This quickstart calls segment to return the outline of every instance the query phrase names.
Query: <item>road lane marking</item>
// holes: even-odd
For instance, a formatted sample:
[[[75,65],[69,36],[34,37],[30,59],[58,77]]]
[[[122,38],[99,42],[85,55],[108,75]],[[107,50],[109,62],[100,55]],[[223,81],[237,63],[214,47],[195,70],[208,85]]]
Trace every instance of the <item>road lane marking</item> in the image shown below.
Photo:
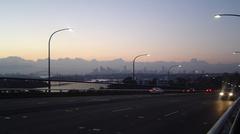
[[[136,118],[140,119],[144,119],[144,116],[139,116]]]
[[[3,118],[6,120],[10,120],[11,118],[12,117],[7,117],[9,116]]]
[[[28,116],[24,115],[20,117],[24,119],[28,118]]]
[[[99,132],[101,131],[101,129],[95,128],[93,128],[92,131]]]
[[[179,112],[180,111],[174,111],[176,112],[172,112],[164,115],[166,117],[173,115]]]
[[[126,108],[118,109],[111,111],[114,112],[119,112],[123,111],[132,110],[134,108],[128,107]]]
[[[80,126],[77,128],[82,129],[80,130],[87,128],[83,126]]]

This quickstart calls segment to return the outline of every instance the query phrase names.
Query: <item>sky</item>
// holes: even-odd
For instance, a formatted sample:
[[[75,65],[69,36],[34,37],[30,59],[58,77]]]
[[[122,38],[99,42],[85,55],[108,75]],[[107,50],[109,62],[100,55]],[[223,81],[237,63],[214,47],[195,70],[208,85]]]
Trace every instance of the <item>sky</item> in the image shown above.
[[[240,55],[232,55],[233,51],[240,50],[240,18],[234,17],[224,17],[220,19],[214,19],[214,15],[220,13],[229,13],[240,14],[240,0],[20,0],[1,0],[0,9],[0,13],[1,19],[0,24],[0,43],[1,47],[0,58],[11,56],[18,56],[27,59],[34,60],[47,58],[48,40],[49,36],[56,30],[68,27],[73,28],[74,32],[65,31],[55,34],[51,42],[51,56],[53,59],[64,58],[81,58],[89,60],[93,59],[102,60],[110,60],[120,58],[130,61],[137,55],[147,53],[151,55],[150,57],[142,57],[140,61],[187,61],[193,58],[204,60],[210,63],[229,63],[240,62]]]

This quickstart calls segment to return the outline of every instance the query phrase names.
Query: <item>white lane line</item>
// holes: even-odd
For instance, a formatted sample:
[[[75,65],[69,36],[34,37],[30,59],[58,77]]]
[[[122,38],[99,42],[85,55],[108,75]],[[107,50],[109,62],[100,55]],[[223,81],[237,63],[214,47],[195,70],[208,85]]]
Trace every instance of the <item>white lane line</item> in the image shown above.
[[[164,115],[166,117],[173,115],[179,112],[180,111],[174,111],[176,112],[172,112]]]
[[[80,130],[87,128],[83,126],[80,126],[77,128],[82,129]]]
[[[10,120],[11,118],[12,117],[7,117],[9,116],[3,118],[6,120]]]
[[[92,131],[99,132],[101,131],[101,129],[95,128],[93,128]]]
[[[20,116],[24,119],[28,118],[28,116],[24,115],[22,116]]]
[[[119,112],[123,111],[132,110],[134,108],[128,107],[126,108],[118,109],[111,111],[114,112]]]
[[[144,119],[146,117],[142,116],[139,116],[136,118],[140,119]]]

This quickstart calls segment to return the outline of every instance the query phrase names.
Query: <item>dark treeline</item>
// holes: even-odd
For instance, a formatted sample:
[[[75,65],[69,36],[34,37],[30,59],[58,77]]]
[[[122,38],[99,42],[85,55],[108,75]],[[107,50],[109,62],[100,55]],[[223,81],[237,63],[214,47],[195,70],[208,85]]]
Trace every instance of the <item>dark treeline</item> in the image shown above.
[[[43,81],[29,80],[22,80],[6,79],[0,79],[0,88],[31,88],[46,87],[48,84],[47,83]]]
[[[240,74],[238,73],[225,73],[223,74],[187,74],[189,75],[183,74],[172,74],[170,79],[166,81],[166,76],[162,75],[160,76],[147,74],[146,77],[142,77],[146,75],[140,74],[136,75],[137,77],[137,81],[133,80],[131,79],[133,78],[125,76],[125,78],[118,84],[113,84],[109,85],[109,88],[115,89],[114,88],[120,89],[125,88],[135,89],[140,88],[144,89],[148,88],[155,87],[174,89],[178,89],[191,88],[200,89],[213,88],[217,89],[222,87],[221,86],[225,83],[230,83],[236,86],[236,85],[240,85]],[[47,85],[47,81],[27,80],[27,77],[25,80],[5,79],[0,79],[0,88],[27,88],[46,87]],[[61,75],[52,77],[53,81],[54,79],[63,80],[89,80],[92,78],[105,78],[116,79],[115,75],[101,76],[100,75],[93,77],[95,76],[90,76],[86,75],[86,76],[73,75],[59,76]],[[124,76],[123,74],[116,78],[120,78]]]
[[[133,77],[127,77],[123,79],[122,84],[113,84],[109,86],[109,88],[113,88],[122,89],[126,88],[135,89],[139,88],[144,89],[154,87],[158,87],[166,89],[180,89],[193,88],[197,90],[204,90],[209,88],[216,89],[216,90],[221,89],[224,84],[227,83],[232,83],[229,85],[233,86],[230,88],[234,88],[238,89],[240,84],[240,74],[238,73],[229,74],[231,73],[225,73],[223,74],[219,74],[209,75],[205,74],[191,75],[180,75],[178,74],[171,77],[175,77],[168,80],[162,80],[158,78],[154,78],[146,80],[143,82],[142,80],[138,80],[136,81],[131,78]]]

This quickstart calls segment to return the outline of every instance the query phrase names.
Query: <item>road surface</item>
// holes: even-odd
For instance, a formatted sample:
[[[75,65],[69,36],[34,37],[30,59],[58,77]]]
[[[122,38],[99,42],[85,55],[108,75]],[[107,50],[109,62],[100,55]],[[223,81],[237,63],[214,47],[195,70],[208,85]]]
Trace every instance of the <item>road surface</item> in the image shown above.
[[[150,95],[136,95],[102,96],[73,97],[37,98],[13,99],[0,99],[0,133],[3,134],[203,134],[207,132],[217,120],[232,103],[232,101],[219,101],[217,95],[209,94],[197,93],[199,94],[172,94]]]

